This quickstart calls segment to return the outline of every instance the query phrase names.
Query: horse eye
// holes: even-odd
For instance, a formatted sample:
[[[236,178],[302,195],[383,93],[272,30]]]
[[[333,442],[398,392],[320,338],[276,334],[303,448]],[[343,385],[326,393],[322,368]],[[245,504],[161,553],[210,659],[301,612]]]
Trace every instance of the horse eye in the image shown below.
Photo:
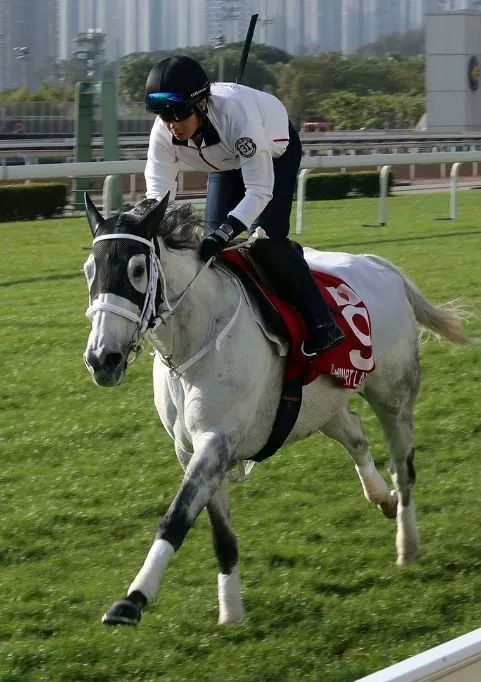
[[[143,265],[137,265],[133,270],[132,276],[135,278],[140,278],[144,275],[145,269]]]

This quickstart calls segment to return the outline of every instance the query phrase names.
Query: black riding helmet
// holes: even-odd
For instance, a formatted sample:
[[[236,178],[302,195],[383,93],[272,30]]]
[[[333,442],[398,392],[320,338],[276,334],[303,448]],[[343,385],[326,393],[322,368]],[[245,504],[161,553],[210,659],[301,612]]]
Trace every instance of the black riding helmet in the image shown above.
[[[192,114],[197,102],[203,98],[208,96],[210,91],[210,83],[207,75],[198,62],[186,56],[174,56],[162,60],[150,71],[146,84],[145,94],[146,110],[159,115],[166,121],[182,121]]]

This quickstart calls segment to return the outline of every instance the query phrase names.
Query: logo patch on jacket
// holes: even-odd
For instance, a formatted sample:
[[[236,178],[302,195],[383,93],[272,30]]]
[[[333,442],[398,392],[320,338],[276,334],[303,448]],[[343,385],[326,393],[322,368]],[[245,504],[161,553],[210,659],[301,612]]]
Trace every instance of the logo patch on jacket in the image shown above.
[[[253,140],[248,137],[243,137],[238,139],[235,143],[235,147],[239,154],[245,158],[251,158],[256,153],[257,147]]]

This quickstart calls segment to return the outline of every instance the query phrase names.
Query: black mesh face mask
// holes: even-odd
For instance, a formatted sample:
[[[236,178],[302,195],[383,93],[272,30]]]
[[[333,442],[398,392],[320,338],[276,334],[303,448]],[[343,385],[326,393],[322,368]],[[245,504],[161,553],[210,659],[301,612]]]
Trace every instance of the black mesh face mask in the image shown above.
[[[125,298],[142,310],[144,304],[146,293],[138,290],[132,285],[129,275],[129,263],[134,256],[140,255],[145,256],[145,267],[148,281],[150,271],[149,248],[143,244],[125,239],[101,240],[93,245],[92,253],[95,264],[95,270],[89,291],[91,304],[102,293],[109,293]]]

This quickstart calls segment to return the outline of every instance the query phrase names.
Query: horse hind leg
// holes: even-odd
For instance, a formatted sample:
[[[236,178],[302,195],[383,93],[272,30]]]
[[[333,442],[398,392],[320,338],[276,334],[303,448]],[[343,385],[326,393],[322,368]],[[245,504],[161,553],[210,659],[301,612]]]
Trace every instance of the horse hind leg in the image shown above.
[[[390,492],[384,480],[377,470],[366,438],[362,428],[360,419],[356,413],[350,411],[346,408],[342,408],[332,420],[322,427],[322,431],[325,435],[337,441],[345,447],[355,462],[355,469],[359,477],[365,497],[368,501],[374,503],[389,518],[396,518],[397,497],[395,492]]]
[[[415,481],[412,410],[417,389],[413,385],[413,390],[408,393],[395,410],[375,400],[367,392],[366,397],[376,413],[382,426],[387,442],[390,453],[390,473],[398,496],[396,544],[397,552],[397,565],[402,566],[408,564],[415,558],[419,545],[419,535],[416,522],[416,509],[412,491]]]
[[[206,506],[212,530],[214,548],[219,567],[218,582],[219,624],[227,624],[241,621],[244,616],[244,608],[241,593],[241,586],[238,565],[238,552],[236,536],[231,526],[229,506],[226,481],[224,481]]]

